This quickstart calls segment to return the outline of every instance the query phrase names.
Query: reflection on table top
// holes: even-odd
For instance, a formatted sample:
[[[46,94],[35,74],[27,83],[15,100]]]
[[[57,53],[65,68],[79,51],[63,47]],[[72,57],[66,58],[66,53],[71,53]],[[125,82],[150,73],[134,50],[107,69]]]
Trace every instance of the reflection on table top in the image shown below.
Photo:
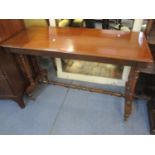
[[[60,54],[67,54],[83,56],[88,56],[104,58],[110,58],[118,60],[123,60],[139,62],[152,62],[152,56],[146,40],[144,34],[141,32],[126,32],[111,30],[88,29],[86,28],[59,28],[37,27],[34,27],[24,30],[2,44],[0,46],[22,49],[29,49],[33,50],[37,52],[38,50],[44,53],[52,54],[52,52]]]

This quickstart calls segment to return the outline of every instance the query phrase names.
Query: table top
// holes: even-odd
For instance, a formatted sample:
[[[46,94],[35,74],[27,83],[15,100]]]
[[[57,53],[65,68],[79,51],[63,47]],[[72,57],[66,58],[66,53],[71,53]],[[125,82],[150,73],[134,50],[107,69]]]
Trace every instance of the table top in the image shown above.
[[[2,47],[21,49],[33,50],[33,53],[40,51],[40,54],[44,55],[45,54],[52,55],[53,53],[59,55],[64,54],[78,56],[92,57],[117,60],[121,60],[135,62],[153,62],[153,59],[145,37],[142,32],[127,32],[112,30],[101,30],[97,29],[79,28],[61,28],[39,27],[32,27],[22,31],[13,37],[6,41],[1,44]]]

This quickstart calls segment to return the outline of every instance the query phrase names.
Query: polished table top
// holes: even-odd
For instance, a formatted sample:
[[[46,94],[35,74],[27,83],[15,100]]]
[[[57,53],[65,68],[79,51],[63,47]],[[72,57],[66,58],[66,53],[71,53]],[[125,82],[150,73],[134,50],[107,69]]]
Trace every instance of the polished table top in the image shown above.
[[[20,49],[32,50],[34,55],[38,53],[42,55],[46,54],[48,55],[53,54],[58,55],[70,55],[74,56],[85,57],[91,57],[116,60],[121,60],[133,62],[153,62],[152,56],[145,37],[142,32],[126,32],[111,30],[88,29],[86,28],[60,28],[38,27],[32,27],[22,31],[10,39],[2,43],[1,46],[11,48]],[[22,51],[24,54],[24,50]]]

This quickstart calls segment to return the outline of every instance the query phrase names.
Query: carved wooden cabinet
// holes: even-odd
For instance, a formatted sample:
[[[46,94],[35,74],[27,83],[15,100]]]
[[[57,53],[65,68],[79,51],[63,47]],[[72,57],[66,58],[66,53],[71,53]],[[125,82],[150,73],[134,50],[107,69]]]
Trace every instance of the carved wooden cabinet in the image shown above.
[[[9,49],[3,48],[0,46],[0,98],[12,99],[18,103],[21,108],[24,108],[25,106],[23,99],[23,95],[26,94],[31,97],[31,94],[38,82],[46,82],[47,77],[47,73],[46,71],[41,69],[38,63],[37,58],[36,56],[31,56],[20,54],[14,54],[9,51]],[[24,23],[23,20],[17,20],[15,19],[11,20],[7,19],[4,19],[0,20],[0,44],[19,33],[23,30],[25,29]]]
[[[3,49],[4,48],[0,47],[0,98],[7,99],[12,99],[18,103],[21,108],[24,108],[25,106],[23,99],[23,95],[26,87],[28,83],[25,79],[19,68],[20,66],[17,64],[16,57],[15,55],[11,54]],[[13,19],[15,20],[1,19],[0,22],[0,43],[1,43],[11,37],[17,33],[21,31],[25,28],[23,20]]]
[[[24,25],[24,24],[23,20],[13,19],[0,19],[0,42],[2,42],[14,35],[19,32],[25,28]]]
[[[0,98],[8,99],[12,99],[18,103],[21,108],[24,108],[25,106],[23,99],[23,95],[26,87],[26,82],[20,71],[20,70],[16,62],[15,56],[0,49]]]

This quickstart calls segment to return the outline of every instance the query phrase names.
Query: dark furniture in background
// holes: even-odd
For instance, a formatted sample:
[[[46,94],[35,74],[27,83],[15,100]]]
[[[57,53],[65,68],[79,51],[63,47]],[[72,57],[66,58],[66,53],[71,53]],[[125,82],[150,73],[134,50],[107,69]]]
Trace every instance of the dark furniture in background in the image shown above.
[[[25,104],[22,98],[26,87],[26,82],[20,71],[19,67],[16,62],[16,59],[14,55],[6,52],[4,49],[0,48],[0,98],[8,99],[12,99],[16,101],[19,105],[20,107],[24,108],[25,106]],[[1,43],[11,37],[24,29],[24,22],[21,20],[11,20],[3,19],[5,20],[0,20],[0,43]]]
[[[145,31],[145,34],[147,38],[152,54],[154,61],[154,63],[149,65],[148,67],[142,70],[143,75],[142,77],[144,82],[143,85],[144,94],[148,96],[151,99],[148,102],[147,106],[148,108],[148,113],[150,125],[150,132],[151,134],[155,134],[155,20],[153,19],[149,19],[148,22],[147,27]]]
[[[25,28],[24,25],[24,24],[23,20],[13,19],[14,20],[6,19],[1,19],[0,22],[0,42],[2,42],[16,34]]]
[[[103,19],[99,20],[91,19],[84,19],[86,26],[86,28],[95,28],[95,22],[98,21],[102,24],[102,29],[109,29],[109,19]]]
[[[147,108],[148,106],[148,112],[150,127],[150,133],[154,135],[155,135],[155,97],[151,97],[153,98],[149,100],[148,103]],[[153,93],[155,94],[155,90]]]
[[[109,19],[102,19],[102,29],[109,29]]]
[[[37,58],[32,56],[18,55],[10,53],[7,49],[0,47],[0,98],[7,99],[12,99],[18,103],[21,108],[25,108],[25,104],[23,100],[23,96],[25,93],[30,96],[38,81],[41,80],[42,74],[41,70],[38,65]],[[24,30],[25,28],[23,20],[13,19],[14,20],[2,19],[0,21],[0,44],[1,44],[8,39],[16,35],[20,32]]]
[[[25,106],[24,102],[22,97],[23,97],[24,92],[26,85],[26,84],[22,75],[20,72],[19,65],[18,67],[15,58],[12,54],[7,53],[1,49],[0,50],[0,98],[8,99],[12,99],[17,102],[20,106],[20,107],[24,108]]]
[[[86,28],[95,28],[95,20],[93,19],[84,19],[86,26]]]

